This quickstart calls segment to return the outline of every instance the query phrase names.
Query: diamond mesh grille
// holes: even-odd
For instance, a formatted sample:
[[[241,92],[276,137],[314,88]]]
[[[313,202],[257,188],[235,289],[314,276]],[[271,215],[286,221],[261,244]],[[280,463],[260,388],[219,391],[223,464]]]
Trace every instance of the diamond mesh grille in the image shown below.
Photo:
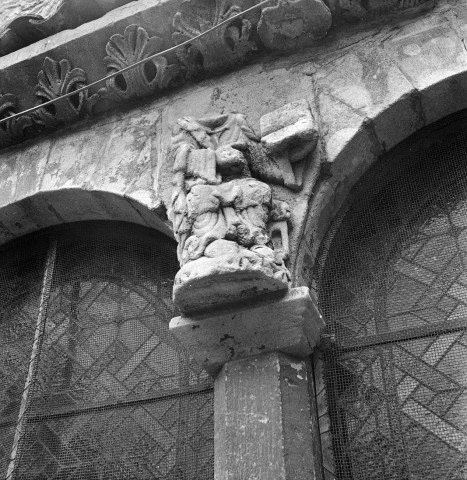
[[[430,133],[384,160],[368,174],[357,188],[322,250],[322,258],[326,258],[319,280],[319,301],[328,324],[323,338],[324,378],[327,394],[336,475],[339,480],[410,479],[466,479],[467,473],[467,133],[452,126],[435,133]]]
[[[0,337],[12,345],[0,353],[0,374],[8,378],[8,382],[0,387],[0,405],[3,409],[0,426],[1,437],[0,466],[4,479],[100,479],[213,479],[213,429],[212,382],[208,375],[193,362],[168,330],[168,322],[175,312],[171,300],[172,281],[178,267],[173,245],[148,229],[108,222],[101,223],[73,224],[50,233],[38,248],[37,238],[31,242],[30,256],[34,262],[23,259],[24,242],[2,253],[0,290],[7,292],[9,309],[0,312]],[[4,266],[2,258],[14,251],[19,261]]]

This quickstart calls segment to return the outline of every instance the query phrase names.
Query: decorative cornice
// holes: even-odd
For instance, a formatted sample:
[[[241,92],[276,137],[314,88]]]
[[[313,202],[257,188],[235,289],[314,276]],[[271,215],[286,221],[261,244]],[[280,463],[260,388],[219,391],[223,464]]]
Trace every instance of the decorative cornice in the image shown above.
[[[107,80],[105,87],[91,89],[76,96],[60,100],[20,119],[0,124],[0,148],[11,145],[49,129],[73,122],[87,116],[114,108],[121,103],[144,97],[156,95],[174,86],[179,86],[188,80],[237,67],[251,56],[264,52],[289,50],[318,44],[332,26],[333,14],[322,0],[280,0],[274,5],[275,0],[271,0],[271,6],[232,18],[255,4],[250,0],[171,0],[155,4],[149,0],[141,0],[123,11],[115,10],[115,18],[99,20],[93,27],[83,25],[83,34],[77,29],[67,38],[67,32],[62,33],[60,47],[50,42],[32,56],[19,55],[14,64],[6,62],[0,82],[0,93],[4,93],[0,101],[0,117],[4,118],[14,113],[59,97],[135,63],[188,40],[189,44],[183,46],[174,54],[158,57]],[[394,0],[393,8],[406,8],[418,4],[429,5],[433,0]],[[40,62],[41,67],[38,71],[36,84],[29,81],[35,77],[24,73],[24,64],[31,71]],[[89,52],[88,44],[94,44],[94,49],[83,67],[83,49]],[[195,36],[230,19],[201,39]],[[139,18],[140,24],[127,24],[133,18]],[[114,5],[127,2],[124,0],[115,0]]]
[[[27,134],[27,130],[31,127],[33,123],[31,117],[26,115],[19,118],[10,120],[0,126],[0,146],[8,146],[17,142],[24,138]],[[11,94],[6,94],[4,95],[0,95],[0,119],[6,118],[16,113],[17,98]]]
[[[51,0],[40,2],[39,4],[14,0],[11,4],[1,5],[0,12],[3,17],[0,23],[0,57],[64,30],[74,28],[100,17],[112,10],[128,3],[133,0],[113,0],[109,1],[95,0]],[[19,10],[23,13],[19,16],[15,13]],[[7,13],[11,9],[12,13]]]

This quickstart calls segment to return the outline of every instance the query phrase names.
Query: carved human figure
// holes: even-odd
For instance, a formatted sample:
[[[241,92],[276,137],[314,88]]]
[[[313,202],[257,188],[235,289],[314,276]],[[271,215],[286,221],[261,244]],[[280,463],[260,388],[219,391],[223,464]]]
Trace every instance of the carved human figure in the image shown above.
[[[218,240],[229,240],[253,252],[282,266],[282,258],[278,258],[271,247],[268,231],[268,224],[273,206],[272,193],[269,185],[251,176],[248,159],[258,144],[259,139],[248,125],[243,115],[234,113],[203,119],[187,117],[178,120],[172,139],[173,175],[174,189],[169,214],[174,226],[174,231],[179,243],[178,250],[179,260],[182,265],[202,257],[208,245]]]

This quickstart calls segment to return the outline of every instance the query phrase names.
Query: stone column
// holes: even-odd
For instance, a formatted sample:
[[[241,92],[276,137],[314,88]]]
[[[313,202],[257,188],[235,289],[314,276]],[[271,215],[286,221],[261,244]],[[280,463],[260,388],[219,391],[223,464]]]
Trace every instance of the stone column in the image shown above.
[[[286,265],[290,253],[289,228],[304,210],[300,205],[307,200],[319,173],[320,161],[313,153],[317,144],[318,132],[308,101],[300,99],[262,117],[260,123],[261,137],[257,136],[242,114],[233,113],[198,119],[187,117],[178,120],[174,127],[168,161],[172,168],[172,186],[168,214],[173,224],[181,267],[174,280],[174,302],[183,314],[170,322],[171,331],[202,366],[215,377],[215,480],[320,480],[319,469],[314,460],[320,453],[313,435],[313,395],[309,395],[311,378],[307,364],[324,323],[306,288],[290,288],[291,275]]]
[[[215,377],[215,480],[303,480],[320,478],[316,460],[318,448],[315,438],[315,423],[311,380],[308,361],[324,323],[306,288],[302,287],[263,296],[257,299],[226,306],[203,314],[186,314],[171,320],[170,329],[201,365]]]

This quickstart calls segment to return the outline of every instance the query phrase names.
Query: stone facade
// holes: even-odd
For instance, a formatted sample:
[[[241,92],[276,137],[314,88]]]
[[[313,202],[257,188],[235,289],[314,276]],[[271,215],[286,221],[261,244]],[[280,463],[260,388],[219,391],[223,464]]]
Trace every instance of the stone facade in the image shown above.
[[[126,72],[75,96],[0,125],[0,243],[52,225],[83,220],[123,220],[156,229],[178,241],[181,268],[175,280],[174,298],[182,316],[172,319],[171,330],[189,351],[215,378],[215,479],[288,479],[329,478],[329,452],[320,453],[318,430],[326,434],[326,394],[320,374],[320,353],[316,349],[324,322],[314,299],[312,271],[320,246],[330,224],[359,179],[381,156],[418,130],[467,107],[467,56],[464,39],[467,28],[467,1],[344,1],[298,0],[278,3],[252,12],[208,36]],[[68,31],[62,31],[0,57],[0,118],[66,94],[145,58],[175,46],[254,4],[245,0],[238,3],[169,0],[158,2],[139,0]],[[306,457],[295,454],[300,449],[311,452]],[[309,372],[315,370],[316,389]]]

